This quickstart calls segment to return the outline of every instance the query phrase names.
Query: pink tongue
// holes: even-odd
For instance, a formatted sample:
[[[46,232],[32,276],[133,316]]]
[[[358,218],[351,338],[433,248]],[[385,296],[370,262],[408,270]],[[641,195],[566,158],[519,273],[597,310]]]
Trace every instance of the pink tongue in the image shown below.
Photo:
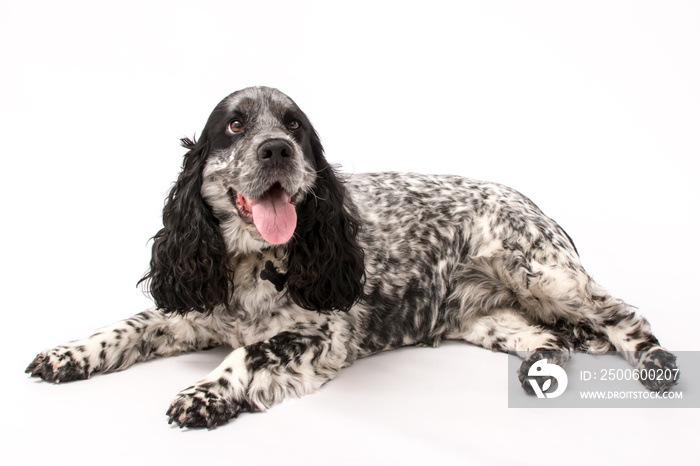
[[[252,206],[253,222],[259,232],[268,243],[275,244],[282,244],[287,242],[292,236],[296,227],[297,217],[295,208],[286,192],[280,186],[276,186],[266,192],[260,199],[252,201]]]

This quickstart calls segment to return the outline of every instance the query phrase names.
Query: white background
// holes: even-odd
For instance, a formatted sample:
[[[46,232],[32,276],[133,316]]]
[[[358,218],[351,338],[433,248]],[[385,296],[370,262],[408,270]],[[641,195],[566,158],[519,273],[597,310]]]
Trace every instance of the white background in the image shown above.
[[[698,410],[519,410],[507,408],[507,356],[452,342],[434,350],[410,348],[361,360],[316,394],[282,403],[264,414],[247,415],[215,431],[183,431],[167,426],[164,413],[172,396],[216,366],[225,353],[218,350],[137,365],[126,371],[77,383],[54,386],[28,379],[22,371],[39,350],[87,335],[96,328],[141,311],[152,304],[134,285],[147,268],[151,237],[159,228],[163,200],[178,172],[183,152],[178,138],[198,134],[216,103],[233,90],[257,84],[279,87],[306,111],[321,135],[329,159],[350,172],[393,170],[457,174],[509,184],[529,196],[573,237],[589,272],[612,292],[640,308],[664,345],[673,350],[698,350],[699,217],[700,93],[700,7],[692,1],[480,2],[242,2],[3,1],[0,22],[0,89],[2,244],[2,457],[21,455],[20,464],[376,464],[527,464],[560,463],[635,464],[697,461]]]

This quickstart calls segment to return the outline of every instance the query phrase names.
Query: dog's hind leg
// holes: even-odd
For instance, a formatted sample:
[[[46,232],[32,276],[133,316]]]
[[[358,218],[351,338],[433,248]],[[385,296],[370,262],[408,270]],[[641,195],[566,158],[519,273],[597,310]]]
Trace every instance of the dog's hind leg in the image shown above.
[[[487,257],[475,257],[457,270],[454,290],[448,302],[446,317],[450,329],[459,329],[447,337],[460,338],[491,349],[520,353],[526,360],[520,368],[521,383],[532,364],[543,357],[543,351],[553,351],[555,362],[562,363],[568,360],[570,348],[596,353],[613,350],[621,352],[636,369],[663,373],[664,377],[641,380],[645,387],[654,391],[666,391],[677,383],[678,372],[675,362],[675,356],[660,346],[647,321],[623,301],[613,298],[590,278],[574,257],[545,264],[528,259],[521,253],[511,251]],[[501,340],[493,338],[501,328]],[[672,380],[664,376],[673,374]]]
[[[604,336],[616,351],[621,352],[627,361],[637,369],[646,373],[655,373],[654,377],[640,377],[641,381],[646,388],[653,391],[664,392],[676,385],[679,377],[679,371],[676,365],[676,357],[662,346],[652,332],[649,322],[635,311],[633,307],[621,300],[613,297],[591,279],[587,285],[587,290],[592,301],[592,307],[586,310],[585,314],[591,322],[586,325],[593,330],[598,337]],[[595,347],[581,348],[590,352],[597,352]]]
[[[566,335],[552,326],[543,324],[541,320],[531,318],[520,304],[511,279],[503,280],[503,257],[473,257],[457,267],[453,278],[452,291],[446,302],[444,338],[462,340],[493,350],[516,354],[524,359],[518,373],[521,384],[528,393],[535,394],[532,386],[526,382],[530,367],[538,361],[545,358],[552,363],[562,366],[570,357],[570,343]]]
[[[566,337],[574,343],[574,348],[596,353],[613,350],[620,352],[636,369],[663,373],[664,377],[640,378],[645,388],[655,391],[666,391],[677,383],[678,373],[675,356],[659,345],[658,339],[653,335],[648,321],[622,300],[614,298],[593,281],[573,257],[567,261],[550,262],[546,265],[530,261],[521,269],[508,267],[507,280],[518,299],[518,303],[525,309],[531,319],[556,327],[563,322],[574,330]],[[672,378],[665,377],[672,374]]]
[[[532,385],[527,382],[531,366],[541,359],[547,359],[548,363],[563,365],[570,359],[569,341],[563,335],[550,328],[544,326],[532,324],[525,316],[522,310],[510,308],[491,309],[488,314],[475,314],[461,325],[459,329],[447,334],[447,339],[458,339],[496,351],[516,354],[524,359],[518,371],[518,376],[524,390],[530,394],[535,394]]]

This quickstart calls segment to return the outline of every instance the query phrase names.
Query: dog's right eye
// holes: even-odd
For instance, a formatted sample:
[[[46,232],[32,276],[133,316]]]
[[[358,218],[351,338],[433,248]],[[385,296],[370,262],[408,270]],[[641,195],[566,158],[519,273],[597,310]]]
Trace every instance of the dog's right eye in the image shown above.
[[[243,122],[237,119],[233,119],[228,125],[227,130],[231,133],[240,133],[244,128]]]

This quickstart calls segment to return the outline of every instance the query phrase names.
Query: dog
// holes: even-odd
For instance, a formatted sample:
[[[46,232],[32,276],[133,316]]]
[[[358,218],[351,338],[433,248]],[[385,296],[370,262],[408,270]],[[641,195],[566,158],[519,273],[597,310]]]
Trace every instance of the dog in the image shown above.
[[[198,140],[183,138],[185,153],[182,169],[163,208],[163,228],[154,236],[150,268],[140,283],[150,292],[156,307],[99,330],[93,336],[40,352],[26,370],[31,376],[57,383],[89,378],[93,374],[122,370],[137,362],[227,344],[233,350],[214,371],[176,396],[166,414],[179,427],[215,428],[245,412],[259,412],[286,398],[314,392],[357,359],[382,351],[412,345],[436,346],[443,340],[462,340],[495,351],[515,353],[524,359],[518,375],[525,391],[533,392],[527,380],[530,367],[545,357],[560,365],[568,360],[572,350],[593,353],[621,351],[636,369],[676,369],[676,356],[660,346],[647,321],[623,301],[610,295],[586,274],[570,236],[529,199],[507,186],[458,177],[397,173],[360,174],[342,177],[327,161],[318,136],[306,115],[288,96],[273,88],[253,87],[237,91],[223,99],[212,112]],[[642,380],[648,390],[663,392],[671,388],[677,380]]]

